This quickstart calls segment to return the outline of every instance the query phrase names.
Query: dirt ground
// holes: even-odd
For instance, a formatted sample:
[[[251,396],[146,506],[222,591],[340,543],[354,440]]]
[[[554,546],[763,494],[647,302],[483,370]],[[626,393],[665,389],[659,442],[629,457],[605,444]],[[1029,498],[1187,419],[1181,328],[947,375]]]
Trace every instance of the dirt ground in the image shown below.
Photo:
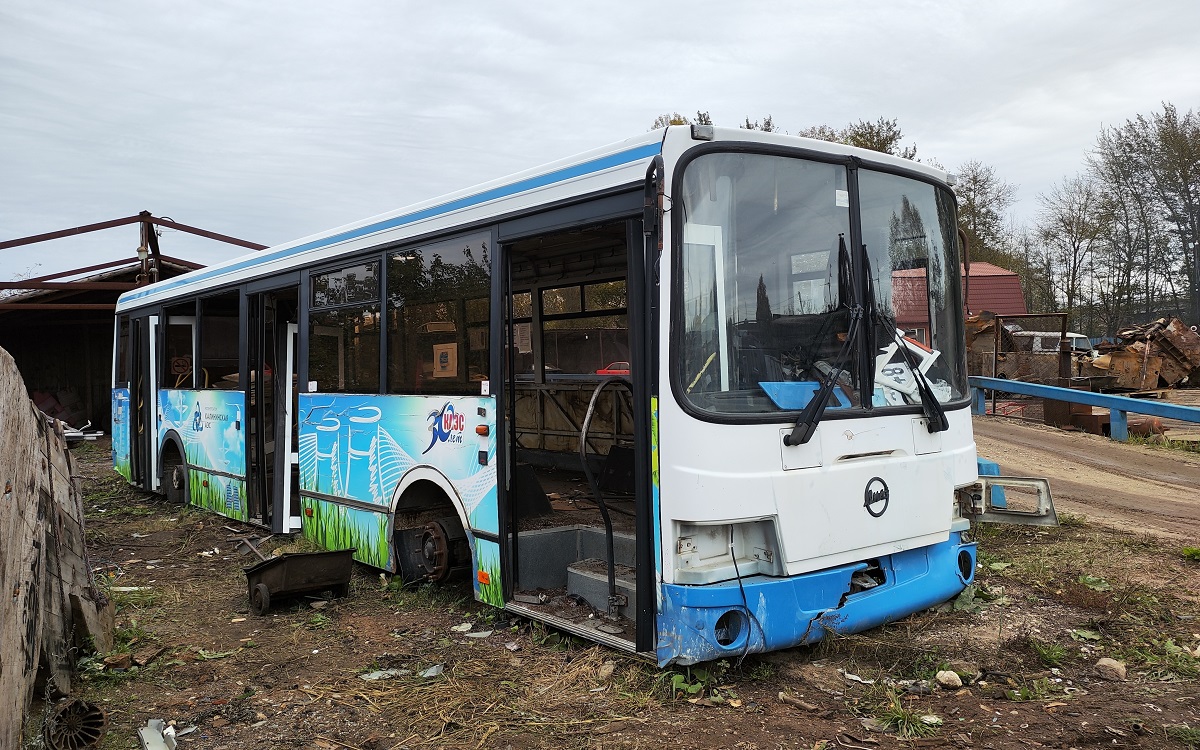
[[[1122,528],[1152,533],[1196,543],[1200,526],[1200,453],[1172,450],[1154,450],[1142,445],[1115,442],[1107,438],[1080,432],[1072,432],[1010,419],[976,417],[975,436],[979,455],[998,462],[1004,475],[1049,477],[1057,509]]]
[[[251,529],[131,491],[110,470],[106,443],[86,444],[75,450],[86,494],[91,562],[117,606],[118,648],[113,654],[83,655],[77,695],[106,709],[110,725],[102,748],[137,748],[136,729],[155,718],[175,723],[181,748],[310,748],[366,750],[409,748],[869,748],[1183,748],[1200,746],[1200,563],[1184,556],[1184,548],[1198,546],[1200,462],[1195,455],[1157,447],[1115,445],[1097,438],[977,417],[979,453],[1000,463],[1005,474],[1049,476],[1063,522],[1059,528],[981,526],[979,583],[954,603],[867,633],[740,661],[672,671],[570,638],[472,602],[469,584],[405,589],[364,568],[357,569],[347,599],[282,602],[263,618],[248,612],[243,558],[230,538]],[[1096,667],[1103,656],[1123,663],[1127,679],[1105,679]],[[28,747],[44,747],[37,736],[45,705],[30,713]]]

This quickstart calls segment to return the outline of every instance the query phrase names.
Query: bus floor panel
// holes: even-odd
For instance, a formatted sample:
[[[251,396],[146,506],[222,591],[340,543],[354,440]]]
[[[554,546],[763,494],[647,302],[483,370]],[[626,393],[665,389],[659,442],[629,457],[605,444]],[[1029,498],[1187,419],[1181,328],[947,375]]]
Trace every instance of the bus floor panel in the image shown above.
[[[536,476],[548,500],[550,513],[544,515],[520,518],[518,524],[518,531],[535,530],[567,525],[581,525],[603,527],[603,519],[586,479],[582,473],[547,469],[536,469]],[[604,498],[610,509],[610,518],[615,532],[630,534],[635,533],[633,497],[608,493]]]

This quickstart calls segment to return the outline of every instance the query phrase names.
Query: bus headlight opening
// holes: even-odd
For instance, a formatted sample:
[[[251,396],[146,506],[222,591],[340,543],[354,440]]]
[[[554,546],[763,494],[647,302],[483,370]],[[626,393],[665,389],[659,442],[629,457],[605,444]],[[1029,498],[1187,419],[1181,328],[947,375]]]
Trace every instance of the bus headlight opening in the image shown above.
[[[974,574],[975,566],[974,547],[960,549],[957,559],[958,570],[960,579],[964,584],[968,585],[972,582]]]
[[[677,521],[674,548],[675,582],[683,584],[703,584],[756,575],[784,576],[785,572],[783,557],[777,539],[775,519],[769,518],[752,521],[735,523],[709,523]]]

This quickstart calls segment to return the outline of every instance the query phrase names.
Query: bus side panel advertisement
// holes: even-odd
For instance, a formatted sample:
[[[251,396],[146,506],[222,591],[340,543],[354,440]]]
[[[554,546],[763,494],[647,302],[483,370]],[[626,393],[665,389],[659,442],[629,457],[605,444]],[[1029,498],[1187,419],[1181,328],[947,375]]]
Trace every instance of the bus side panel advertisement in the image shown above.
[[[300,499],[302,510],[302,532],[305,537],[328,550],[356,549],[354,558],[366,564],[383,569],[389,569],[390,533],[389,515],[384,511],[371,511],[303,495]]]
[[[499,545],[491,541],[475,538],[474,542],[476,571],[473,581],[475,599],[502,609],[504,605]]]
[[[126,388],[113,388],[112,393],[112,458],[115,471],[127,481],[131,481],[130,432],[130,390]]]
[[[243,522],[248,519],[245,477],[245,434],[244,430],[245,394],[240,391],[206,390],[161,390],[159,394],[159,422],[160,450],[169,433],[174,432],[182,442],[188,469],[190,503]]]
[[[190,503],[194,505],[242,522],[248,522],[248,510],[246,494],[246,484],[243,479],[223,476],[192,468],[188,473]]]
[[[496,534],[499,529],[497,505],[495,399],[488,397],[471,397],[326,394],[299,394],[299,457],[301,494],[337,497],[381,507],[382,514],[390,513],[397,488],[411,471],[419,470],[440,478],[466,515],[469,528]],[[367,510],[356,527],[354,544],[330,548],[358,547],[357,559],[387,569],[389,537],[375,513]],[[311,518],[306,511],[304,520],[306,537]],[[338,525],[353,517],[340,514]]]

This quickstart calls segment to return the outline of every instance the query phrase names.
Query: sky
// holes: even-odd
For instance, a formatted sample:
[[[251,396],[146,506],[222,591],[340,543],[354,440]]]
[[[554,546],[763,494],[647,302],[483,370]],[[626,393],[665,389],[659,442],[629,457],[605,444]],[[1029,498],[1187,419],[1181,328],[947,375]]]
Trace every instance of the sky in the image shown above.
[[[151,2],[147,0],[5,0],[0,5],[0,241],[148,212],[177,222],[268,245],[282,243],[646,132],[659,113],[709,111],[715,124],[733,126],[770,115],[784,131],[894,117],[920,160],[935,160],[950,171],[978,159],[1015,187],[1014,222],[1036,222],[1039,196],[1080,171],[1100,131],[1173,102],[1181,111],[1200,108],[1200,3],[1190,0],[1011,0],[1001,3],[901,0],[750,2],[472,0],[438,3],[397,0]],[[0,280],[38,276],[133,256],[139,241],[136,225],[0,251]],[[240,248],[166,229],[160,239],[162,253],[208,264],[246,253]]]

